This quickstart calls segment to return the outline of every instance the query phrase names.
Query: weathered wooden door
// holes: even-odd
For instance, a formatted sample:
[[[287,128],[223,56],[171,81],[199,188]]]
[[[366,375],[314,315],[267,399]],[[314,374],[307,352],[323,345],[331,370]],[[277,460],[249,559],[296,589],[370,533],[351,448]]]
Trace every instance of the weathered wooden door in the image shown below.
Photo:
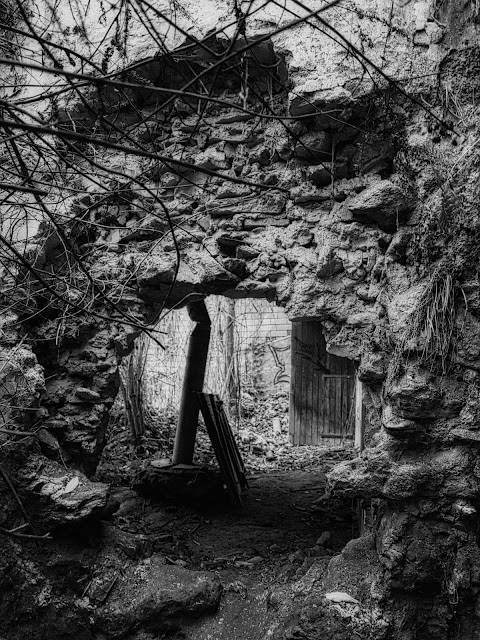
[[[355,422],[355,389],[356,367],[353,361],[327,353],[321,323],[314,321],[292,323],[290,410],[289,423],[290,440],[295,445],[339,445],[346,439],[353,439]]]

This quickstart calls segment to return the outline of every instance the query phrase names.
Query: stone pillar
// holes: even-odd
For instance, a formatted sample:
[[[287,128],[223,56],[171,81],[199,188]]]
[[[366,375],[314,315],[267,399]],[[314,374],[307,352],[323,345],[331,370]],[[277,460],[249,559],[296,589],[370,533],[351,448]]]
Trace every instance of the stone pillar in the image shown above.
[[[204,300],[188,304],[188,312],[191,319],[197,323],[190,337],[185,369],[185,373],[173,457],[173,464],[192,464],[196,434],[198,424],[199,406],[194,393],[202,391],[207,361],[211,326],[209,315]]]

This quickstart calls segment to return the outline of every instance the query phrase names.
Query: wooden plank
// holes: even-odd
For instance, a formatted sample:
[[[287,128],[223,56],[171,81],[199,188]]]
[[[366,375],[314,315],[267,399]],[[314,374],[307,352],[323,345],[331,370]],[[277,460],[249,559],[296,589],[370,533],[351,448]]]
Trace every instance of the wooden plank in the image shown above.
[[[304,323],[299,323],[297,329],[296,341],[297,357],[296,367],[298,367],[298,371],[296,395],[296,423],[298,445],[302,445],[305,444],[303,437],[304,437],[303,430],[303,395],[304,373],[304,367],[305,365],[301,350],[301,346],[303,343],[304,327]]]
[[[303,364],[300,352],[300,347],[302,336],[302,323],[298,322],[292,324],[292,334],[291,338],[292,352],[292,371],[294,375],[291,392],[292,394],[292,412],[291,416],[292,422],[292,426],[293,444],[298,445],[303,444],[302,441],[301,425],[302,419],[301,415],[302,411],[301,400],[302,376],[302,368]]]
[[[296,346],[295,338],[297,334],[297,327],[298,323],[294,322],[292,323],[291,338],[291,352],[290,357],[291,365],[290,388],[289,413],[289,436],[290,442],[294,445],[298,445],[298,439],[296,435],[296,413],[295,406],[297,383],[297,369]]]
[[[311,444],[315,446],[318,442],[318,413],[317,409],[319,392],[318,384],[319,376],[319,369],[315,362],[311,368],[311,421],[312,425],[311,430]],[[312,353],[315,353],[316,344],[318,339],[319,323],[317,322],[312,323],[311,332],[311,345]]]
[[[318,373],[318,393],[319,415],[319,420],[317,428],[317,436],[315,444],[324,444],[322,437],[323,433],[328,430],[328,411],[327,407],[328,403],[327,392],[328,394],[324,376],[325,370],[329,368],[328,357],[325,346],[325,341],[323,335],[321,323],[317,323],[316,339],[316,343],[313,348],[320,357],[320,367]]]
[[[342,436],[342,426],[341,403],[341,379],[336,379],[338,380],[333,381],[334,393],[334,402],[335,410],[332,418],[334,426],[334,430],[338,438]]]
[[[336,379],[337,393],[337,409],[338,413],[337,426],[337,432],[340,437],[343,437],[345,430],[345,422],[344,399],[344,387],[343,382],[346,368],[343,359],[340,363],[340,377]]]
[[[214,417],[219,442],[221,448],[221,452],[217,459],[220,463],[220,459],[224,458],[225,464],[220,465],[223,473],[232,498],[234,502],[237,506],[242,506],[242,501],[241,494],[244,483],[242,478],[243,474],[241,470],[236,465],[236,461],[231,452],[226,442],[224,433],[221,425],[219,412],[216,401],[216,397],[212,394],[204,394],[211,412]]]
[[[304,358],[304,353],[300,349],[299,358],[301,363],[301,367],[300,371],[301,375],[301,382],[298,394],[299,418],[299,440],[300,444],[307,444],[307,436],[306,432],[307,428],[306,419],[307,408],[305,404],[305,381],[308,374],[308,361]],[[308,328],[305,323],[301,323],[300,333],[301,349],[305,348],[306,335],[308,331]]]
[[[245,466],[231,429],[226,415],[224,409],[224,403],[217,395],[210,394],[211,399],[217,410],[223,435],[232,459],[234,460],[236,469],[238,470],[242,487],[248,486],[245,476]]]
[[[310,377],[312,367],[312,363],[306,359],[304,354],[303,361],[303,419],[304,441],[305,445],[311,445],[312,441],[311,424],[311,410]],[[303,324],[303,345],[305,349],[310,350],[311,346],[311,321]]]
[[[296,445],[300,444],[300,440],[298,430],[298,388],[300,377],[300,373],[299,369],[300,363],[298,357],[297,341],[299,330],[299,323],[295,321],[292,325],[292,352],[293,356],[292,363],[292,369],[295,369],[295,388],[292,389],[293,393],[292,419],[293,427],[293,443]]]
[[[321,380],[321,376],[318,368],[314,368],[312,373],[313,387],[312,407],[313,423],[313,443],[319,443],[322,429],[321,418],[321,393],[322,389]]]
[[[297,340],[301,342],[296,342],[297,354],[297,363],[298,371],[296,395],[296,420],[297,440],[297,444],[300,445],[304,444],[302,430],[302,413],[303,409],[302,402],[303,372],[304,363],[302,356],[301,358],[300,346],[303,335],[303,324],[299,322],[297,334]]]
[[[330,418],[332,410],[331,397],[331,385],[329,379],[323,379],[324,395],[325,400],[324,411],[324,416],[322,432],[322,436],[327,433],[331,433],[332,431],[330,422]]]
[[[304,395],[303,399],[304,405],[304,418],[305,440],[305,445],[312,445],[313,441],[313,433],[312,398],[312,369],[315,364],[305,358],[304,359],[304,384],[303,382]],[[307,350],[311,350],[313,343],[313,339],[314,327],[312,322],[304,323],[304,344]]]
[[[222,474],[233,502],[237,506],[242,506],[242,489],[246,482],[244,475],[244,466],[240,455],[240,462],[229,444],[229,437],[226,432],[232,433],[227,421],[226,426],[221,414],[224,414],[222,407],[216,403],[220,399],[212,394],[197,393],[196,394],[209,436]]]
[[[222,404],[223,404],[219,398],[213,394],[204,394],[208,404],[211,413],[214,417],[214,419],[218,437],[222,447],[223,453],[227,458],[231,467],[236,471],[238,462],[235,455],[228,445],[226,436],[222,421],[221,414],[223,413]],[[241,468],[237,469],[241,471]]]
[[[355,431],[354,446],[361,452],[364,446],[364,431],[363,408],[363,384],[357,377],[356,381],[355,396]]]
[[[337,394],[338,386],[336,381],[330,381],[330,397],[331,411],[329,416],[329,420],[330,428],[332,432],[338,435],[338,420],[339,416],[338,407]]]
[[[343,371],[344,369],[345,375],[339,380],[341,387],[341,419],[340,432],[343,438],[348,435],[348,422],[350,402],[350,388],[348,376],[349,363],[348,361],[344,363]]]
[[[323,374],[323,377],[326,379],[353,379],[354,377],[350,375],[346,374]]]

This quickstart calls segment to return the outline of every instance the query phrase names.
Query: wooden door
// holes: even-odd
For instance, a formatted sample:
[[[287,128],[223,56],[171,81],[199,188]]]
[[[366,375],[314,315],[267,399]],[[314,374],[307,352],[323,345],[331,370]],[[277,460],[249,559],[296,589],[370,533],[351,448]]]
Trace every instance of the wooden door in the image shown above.
[[[353,440],[355,424],[355,390],[356,368],[354,361],[327,353],[321,323],[314,321],[292,323],[290,410],[289,423],[290,440],[295,445],[340,445],[345,439]]]

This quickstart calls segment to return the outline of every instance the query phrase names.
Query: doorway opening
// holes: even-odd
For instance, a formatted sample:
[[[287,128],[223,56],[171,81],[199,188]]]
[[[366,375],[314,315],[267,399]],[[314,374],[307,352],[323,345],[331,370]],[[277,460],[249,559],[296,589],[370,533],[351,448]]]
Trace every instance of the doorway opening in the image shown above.
[[[357,380],[357,367],[355,361],[327,353],[321,322],[311,320],[290,322],[284,310],[264,299],[231,299],[219,296],[211,296],[205,301],[211,323],[210,337],[203,390],[218,395],[222,401],[231,426],[236,434],[247,439],[249,430],[275,439],[277,445],[362,448],[363,418],[361,383]],[[149,346],[144,378],[144,401],[155,416],[171,417],[178,413],[182,391],[189,337],[195,324],[184,308],[171,312],[165,319],[163,329],[166,333],[165,351],[153,343]],[[263,442],[264,453],[273,460],[272,447]]]
[[[247,466],[252,470],[273,471],[278,469],[303,468],[330,452],[341,459],[354,457],[362,447],[363,419],[362,386],[358,380],[354,361],[327,353],[321,322],[311,320],[290,322],[284,310],[264,299],[231,299],[220,296],[209,296],[203,304],[208,324],[207,348],[201,351],[204,371],[197,391],[215,394],[220,400]],[[127,372],[133,380],[134,407],[128,408],[128,391],[124,396],[114,421],[126,410],[131,423],[131,413],[142,414],[143,423],[142,433],[135,433],[137,453],[140,449],[163,460],[198,465],[215,463],[215,457],[201,414],[189,411],[199,403],[188,388],[186,421],[194,422],[190,453],[174,457],[180,429],[182,396],[185,392],[186,368],[192,335],[199,326],[198,317],[182,308],[168,312],[160,327],[165,333],[164,350],[153,342],[138,342],[139,347],[124,366],[122,377],[125,392]],[[198,367],[198,352],[193,354],[194,368]]]
[[[292,322],[289,429],[291,441],[295,445],[312,445],[333,446],[352,445],[361,450],[363,446],[363,394],[362,385],[357,376],[357,366],[353,360],[328,353],[321,322],[311,321]]]
[[[193,570],[216,571],[223,583],[250,595],[246,598],[228,597],[222,616],[242,621],[245,627],[238,639],[257,637],[257,630],[252,630],[252,612],[273,585],[281,587],[301,581],[311,570],[322,576],[332,557],[341,551],[347,542],[358,535],[357,505],[350,498],[326,498],[326,473],[337,463],[356,456],[350,421],[344,419],[353,409],[344,396],[350,392],[350,377],[340,378],[338,400],[341,409],[342,427],[332,442],[292,442],[296,432],[291,429],[292,403],[294,419],[313,422],[321,414],[299,407],[302,397],[313,401],[315,379],[321,394],[325,380],[316,372],[321,363],[321,376],[336,375],[335,359],[327,357],[318,324],[290,323],[283,310],[262,299],[231,300],[214,296],[205,300],[210,322],[210,342],[202,390],[220,395],[246,468],[247,489],[242,508],[235,508],[225,497],[224,485],[216,483],[217,460],[200,416],[192,464],[172,464],[190,337],[197,325],[206,323],[204,318],[192,320],[186,310],[173,311],[165,317],[165,352],[151,345],[144,360],[143,403],[148,419],[140,448],[128,447],[128,428],[125,423],[112,426],[112,436],[99,469],[99,479],[114,480],[113,497],[121,504],[114,516],[114,525],[127,532],[130,546],[133,538],[143,550],[148,544],[170,564]],[[212,627],[193,628],[188,638],[222,637],[212,617]],[[341,363],[339,376],[354,376],[354,369],[349,364]],[[303,387],[308,376],[310,395],[306,396]],[[321,356],[319,361],[308,357],[313,353]],[[317,424],[315,433],[323,433]],[[307,333],[311,341],[305,346]]]

